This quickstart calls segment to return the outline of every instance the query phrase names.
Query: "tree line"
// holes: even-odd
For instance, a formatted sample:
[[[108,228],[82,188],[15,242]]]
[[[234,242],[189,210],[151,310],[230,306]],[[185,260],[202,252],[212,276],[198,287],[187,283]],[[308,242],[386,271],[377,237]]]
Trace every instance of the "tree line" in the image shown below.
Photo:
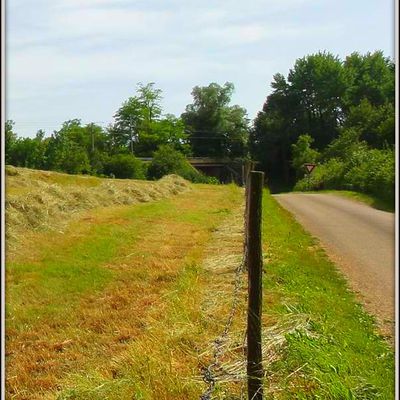
[[[105,128],[93,123],[83,125],[79,119],[65,121],[59,130],[53,132],[50,137],[45,137],[44,130],[39,130],[34,138],[21,138],[14,131],[14,122],[9,120],[5,127],[6,164],[23,167],[59,171],[74,174],[91,174],[101,176],[113,176],[121,178],[157,178],[163,173],[179,172],[192,180],[207,180],[189,166],[186,160],[188,156],[227,158],[246,157],[249,126],[246,110],[237,105],[229,106],[234,88],[233,84],[229,82],[222,86],[215,83],[202,87],[196,86],[192,91],[193,103],[188,105],[180,117],[169,114],[164,114],[161,106],[162,92],[152,83],[146,84],[138,83],[136,94],[124,102],[114,115],[114,122]],[[153,163],[148,166],[137,159],[141,157],[153,157]]]
[[[106,176],[152,178],[170,172],[172,168],[189,171],[184,158],[191,156],[236,159],[252,159],[258,162],[258,168],[265,171],[272,186],[284,185],[301,189],[338,188],[352,188],[367,192],[382,193],[383,188],[392,197],[394,184],[395,102],[395,66],[393,61],[378,51],[364,55],[354,52],[343,60],[327,52],[312,54],[296,60],[286,77],[280,73],[275,74],[271,83],[272,91],[251,125],[245,109],[238,105],[230,105],[234,85],[228,82],[223,85],[212,83],[207,86],[196,86],[192,91],[193,100],[179,117],[163,113],[161,104],[162,92],[153,84],[138,84],[136,94],[124,102],[114,115],[114,121],[106,128],[93,124],[82,125],[80,120],[67,121],[49,137],[40,129],[34,138],[20,138],[15,134],[12,121],[6,121],[6,163],[18,166]],[[135,157],[158,157],[158,166],[145,169]],[[310,179],[304,180],[303,162],[316,162],[318,166]],[[178,168],[174,159],[181,160]]]

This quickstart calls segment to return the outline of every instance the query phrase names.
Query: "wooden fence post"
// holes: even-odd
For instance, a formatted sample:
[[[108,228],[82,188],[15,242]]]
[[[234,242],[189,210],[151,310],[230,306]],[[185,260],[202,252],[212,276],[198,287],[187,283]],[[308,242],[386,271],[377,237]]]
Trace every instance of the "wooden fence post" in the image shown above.
[[[254,167],[254,163],[251,161],[246,161],[244,169],[245,194],[245,201],[244,224],[244,256],[245,254],[244,263],[244,270],[248,270],[247,265],[248,259],[247,261],[248,241],[248,229],[249,207],[249,200],[250,174]]]
[[[247,365],[248,387],[248,400],[262,400],[263,396],[262,379],[263,375],[262,360],[261,335],[262,295],[262,253],[261,230],[262,208],[262,194],[264,179],[264,173],[257,171],[251,171],[250,176],[248,214],[247,239],[247,254],[248,282],[248,308],[247,331]]]

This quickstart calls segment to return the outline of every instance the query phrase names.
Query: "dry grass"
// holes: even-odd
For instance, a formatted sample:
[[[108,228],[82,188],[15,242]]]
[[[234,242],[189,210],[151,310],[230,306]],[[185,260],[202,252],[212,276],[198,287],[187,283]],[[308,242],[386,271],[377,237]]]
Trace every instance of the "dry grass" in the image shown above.
[[[212,395],[212,399],[226,399],[228,395],[233,399],[244,398],[247,381],[246,338],[247,304],[247,271],[240,272],[241,282],[237,297],[238,301],[232,324],[227,336],[220,335],[224,330],[229,314],[232,309],[237,268],[242,263],[243,249],[243,214],[244,210],[243,206],[235,210],[234,214],[216,229],[207,248],[203,266],[207,274],[207,290],[213,296],[205,296],[202,306],[202,311],[205,324],[213,329],[215,335],[206,348],[199,356],[200,365],[205,368],[215,361],[213,356],[215,349],[214,339],[220,340],[222,350],[216,366],[211,369],[216,383],[216,388]],[[274,374],[269,372],[269,366],[280,359],[287,342],[287,335],[296,332],[301,332],[307,335],[311,335],[308,324],[308,315],[289,310],[288,314],[278,320],[265,310],[263,316],[262,349],[266,391],[271,395],[280,389],[274,382]],[[203,375],[198,375],[194,378],[199,382],[203,380]],[[273,301],[268,294],[264,297],[266,301]],[[203,389],[206,390],[207,386],[203,384]],[[301,374],[300,370],[295,372]]]
[[[87,176],[75,176],[54,172],[33,170],[6,166],[6,232],[7,244],[9,251],[15,250],[22,232],[42,230],[63,230],[68,222],[83,211],[101,207],[116,205],[129,205],[161,199],[187,190],[190,186],[185,180],[175,175],[167,176],[156,182],[144,181],[109,179],[103,179]]]
[[[184,399],[191,398],[201,390],[201,386],[189,379],[198,373],[200,346],[212,337],[214,330],[204,330],[199,298],[207,293],[200,268],[205,246],[221,220],[229,217],[230,210],[236,206],[239,196],[235,188],[198,186],[172,199],[130,207],[118,206],[88,210],[71,220],[64,233],[43,231],[33,233],[28,240],[20,238],[25,245],[23,252],[9,256],[8,284],[7,363],[7,387],[9,397],[17,399],[121,399],[135,398]],[[88,238],[98,235],[113,226],[111,244],[116,236],[120,236],[117,253],[99,266],[112,274],[105,286],[65,297],[58,289],[43,292],[40,274],[50,259],[63,261],[74,248],[90,260],[90,248],[84,245]],[[12,266],[16,259],[22,266],[25,260],[32,269],[19,271]],[[17,290],[23,281],[23,290]]]

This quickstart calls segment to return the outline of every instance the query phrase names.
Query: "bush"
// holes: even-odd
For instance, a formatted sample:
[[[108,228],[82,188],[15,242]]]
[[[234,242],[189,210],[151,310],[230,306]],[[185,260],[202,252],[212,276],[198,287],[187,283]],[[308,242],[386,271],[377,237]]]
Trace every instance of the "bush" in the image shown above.
[[[349,157],[346,162],[342,160],[335,158],[329,160],[323,164],[317,166],[310,177],[302,179],[296,183],[294,190],[306,191],[309,190],[332,189],[347,189],[354,190],[370,194],[387,201],[394,202],[395,178],[395,154],[393,150],[389,149],[384,150],[372,149],[368,149],[364,147],[358,147]]]
[[[372,149],[364,152],[356,153],[352,157],[350,167],[344,178],[347,183],[352,185],[357,190],[374,195],[381,198],[389,200],[394,199],[395,179],[395,154],[393,150],[384,150]]]
[[[187,160],[183,154],[176,150],[171,146],[167,145],[163,145],[154,153],[152,161],[148,168],[148,177],[151,179],[159,179],[164,176],[170,174],[176,174],[194,183],[214,183],[215,179],[207,177],[194,168]]]
[[[104,167],[104,174],[108,176],[112,175],[117,178],[128,179],[146,179],[144,163],[139,160],[132,155],[128,154],[117,154],[112,156],[105,162]]]
[[[346,166],[344,162],[338,159],[334,158],[327,161],[326,163],[316,166],[310,177],[306,177],[295,184],[294,190],[306,191],[307,190],[336,189],[341,189],[344,183],[343,179],[345,172]]]

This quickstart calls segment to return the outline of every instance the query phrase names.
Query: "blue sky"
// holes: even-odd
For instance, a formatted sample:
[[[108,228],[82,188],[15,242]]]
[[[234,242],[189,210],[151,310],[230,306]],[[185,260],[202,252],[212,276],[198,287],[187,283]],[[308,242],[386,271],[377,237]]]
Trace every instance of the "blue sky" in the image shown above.
[[[286,75],[296,59],[315,52],[326,50],[342,58],[354,51],[364,53],[381,49],[386,56],[394,57],[394,0],[328,0],[212,0],[195,1],[189,0],[128,0],[6,0],[6,118],[16,121],[15,130],[21,136],[34,136],[38,129],[44,129],[48,135],[68,119],[79,118],[83,123],[96,122],[104,126],[111,122],[113,114],[128,97],[134,95],[137,82],[154,82],[163,92],[163,111],[179,116],[191,100],[191,89],[197,85],[207,85],[211,82],[233,82],[236,88],[231,102],[247,109],[249,118],[253,119],[262,106],[271,89],[270,84],[275,73],[280,72]]]

